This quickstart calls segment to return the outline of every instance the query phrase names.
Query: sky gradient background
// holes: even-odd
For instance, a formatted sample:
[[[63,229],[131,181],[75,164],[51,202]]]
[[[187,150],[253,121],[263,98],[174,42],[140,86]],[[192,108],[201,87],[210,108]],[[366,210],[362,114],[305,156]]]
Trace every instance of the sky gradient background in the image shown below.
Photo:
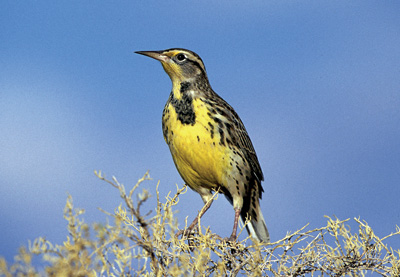
[[[378,236],[388,235],[400,222],[400,1],[257,1],[242,6],[240,1],[205,1],[192,3],[182,1],[0,1],[0,255],[12,261],[18,247],[39,236],[43,236],[55,243],[61,243],[67,237],[66,222],[62,216],[67,194],[72,194],[75,206],[86,209],[85,220],[105,222],[105,216],[96,207],[111,211],[121,203],[117,190],[97,179],[92,170],[102,170],[108,178],[114,176],[127,187],[131,187],[148,169],[153,180],[143,186],[154,195],[158,179],[161,199],[183,182],[176,170],[161,131],[161,114],[171,89],[171,83],[159,62],[132,53],[139,50],[161,50],[174,47],[188,48],[199,54],[205,63],[211,84],[215,91],[233,106],[242,119],[253,142],[265,176],[262,210],[273,241],[310,223],[310,229],[325,226],[324,214],[342,219],[358,217],[367,221]],[[222,236],[229,236],[233,222],[234,210],[221,196],[204,217],[203,224]],[[186,215],[191,221],[203,205],[200,196],[190,191],[180,198],[178,218],[182,227]],[[400,249],[400,241],[399,237],[388,242],[395,248]]]

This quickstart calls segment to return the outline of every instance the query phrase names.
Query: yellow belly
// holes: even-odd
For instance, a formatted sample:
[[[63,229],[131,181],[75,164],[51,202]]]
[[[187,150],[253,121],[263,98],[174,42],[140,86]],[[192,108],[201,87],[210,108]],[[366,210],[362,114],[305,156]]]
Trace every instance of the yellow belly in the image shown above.
[[[171,104],[167,107],[169,111],[168,121],[163,118],[165,124],[168,128],[166,140],[168,142],[173,159],[180,174],[186,183],[194,190],[201,193],[201,190],[217,188],[220,185],[224,184],[225,177],[230,168],[228,154],[228,148],[220,144],[220,137],[217,129],[218,127],[207,114],[208,110],[203,102],[197,99],[193,99],[193,106],[196,117],[194,124],[183,124],[178,119],[175,110]],[[215,126],[211,128],[210,124]]]

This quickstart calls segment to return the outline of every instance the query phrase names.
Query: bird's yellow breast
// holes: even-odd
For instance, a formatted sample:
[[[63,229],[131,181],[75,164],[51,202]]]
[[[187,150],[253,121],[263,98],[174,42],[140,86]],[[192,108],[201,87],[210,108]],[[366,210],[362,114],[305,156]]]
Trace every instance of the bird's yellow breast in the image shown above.
[[[226,175],[230,168],[228,153],[228,148],[220,144],[220,135],[217,129],[218,127],[210,117],[206,104],[199,99],[193,99],[192,106],[195,117],[194,123],[190,124],[184,124],[178,119],[178,115],[173,105],[170,102],[166,107],[168,116],[163,117],[164,128],[167,130],[164,134],[172,155],[173,159],[180,174],[186,183],[194,190],[200,193],[202,189],[211,189],[216,188],[224,183]]]

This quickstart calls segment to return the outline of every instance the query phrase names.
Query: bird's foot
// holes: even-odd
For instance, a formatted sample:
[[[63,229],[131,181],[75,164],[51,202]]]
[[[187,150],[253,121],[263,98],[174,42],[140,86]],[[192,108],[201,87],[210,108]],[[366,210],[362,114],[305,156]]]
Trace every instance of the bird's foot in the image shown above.
[[[174,237],[179,238],[179,236],[182,236],[182,238],[188,238],[195,233],[192,232],[192,229],[188,228],[185,229],[181,230],[180,230],[174,235],[176,236]]]
[[[179,230],[175,235],[176,238],[179,238],[179,236],[183,235],[186,229],[182,230]]]
[[[235,242],[237,238],[237,236],[233,234],[228,238],[227,237],[227,241],[230,242]]]
[[[195,232],[192,230],[188,228],[187,229],[181,230],[178,231],[175,235],[176,238],[179,238],[179,236],[182,236],[182,240],[187,240],[187,244],[189,248],[190,251],[193,251],[199,247],[199,243],[195,236]]]

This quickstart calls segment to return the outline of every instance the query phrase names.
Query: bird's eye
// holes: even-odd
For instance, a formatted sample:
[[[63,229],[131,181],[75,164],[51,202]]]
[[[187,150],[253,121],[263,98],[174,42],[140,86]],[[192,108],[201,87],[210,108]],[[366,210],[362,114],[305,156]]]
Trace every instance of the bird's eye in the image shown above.
[[[184,58],[186,58],[184,54],[181,53],[176,56],[178,61],[182,61],[186,59]]]

